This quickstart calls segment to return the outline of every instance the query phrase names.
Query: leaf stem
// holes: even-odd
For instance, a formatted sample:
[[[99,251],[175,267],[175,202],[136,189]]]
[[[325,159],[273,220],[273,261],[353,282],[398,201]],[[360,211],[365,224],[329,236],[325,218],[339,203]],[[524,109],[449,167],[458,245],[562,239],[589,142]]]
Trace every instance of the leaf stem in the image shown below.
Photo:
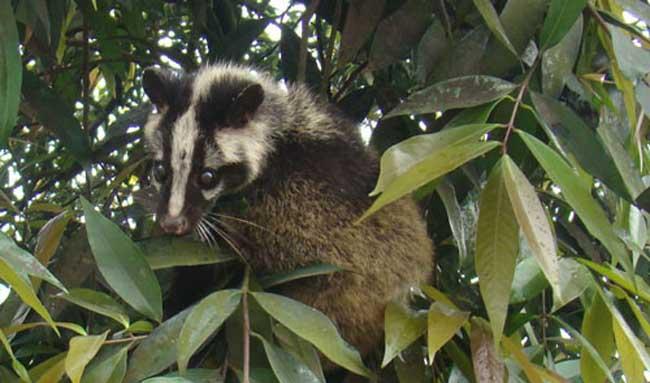
[[[538,64],[540,60],[541,54],[530,69],[519,88],[519,92],[514,105],[510,119],[508,123],[506,133],[502,145],[502,153],[505,155],[507,152],[507,144],[514,128],[515,121],[518,110],[522,103],[523,97],[527,89]]]
[[[250,267],[246,266],[242,290],[242,300],[243,322],[243,383],[250,383],[250,323],[248,307],[248,297],[250,274]]]

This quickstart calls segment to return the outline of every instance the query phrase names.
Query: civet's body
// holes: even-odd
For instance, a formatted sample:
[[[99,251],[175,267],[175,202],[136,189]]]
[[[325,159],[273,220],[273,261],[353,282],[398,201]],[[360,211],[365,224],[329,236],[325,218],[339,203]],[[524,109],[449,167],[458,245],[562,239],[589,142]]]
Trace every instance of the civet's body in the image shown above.
[[[321,310],[337,324],[344,338],[364,354],[378,345],[382,335],[384,308],[389,301],[403,298],[409,287],[426,282],[433,270],[433,249],[420,213],[411,199],[401,199],[357,225],[353,224],[371,204],[370,193],[378,175],[377,157],[363,144],[356,126],[301,86],[282,87],[267,76],[239,66],[220,64],[204,67],[193,75],[177,75],[154,69],[146,70],[143,80],[145,90],[157,107],[158,113],[151,115],[145,127],[145,140],[154,159],[153,178],[161,197],[157,212],[162,227],[167,233],[185,234],[193,230],[204,240],[209,241],[219,236],[218,212],[233,217],[221,220],[238,234],[230,236],[258,275],[285,271],[316,264],[333,264],[345,270],[331,275],[303,279],[284,285],[282,293]],[[242,211],[221,211],[220,197],[237,193],[246,200],[247,208]]]

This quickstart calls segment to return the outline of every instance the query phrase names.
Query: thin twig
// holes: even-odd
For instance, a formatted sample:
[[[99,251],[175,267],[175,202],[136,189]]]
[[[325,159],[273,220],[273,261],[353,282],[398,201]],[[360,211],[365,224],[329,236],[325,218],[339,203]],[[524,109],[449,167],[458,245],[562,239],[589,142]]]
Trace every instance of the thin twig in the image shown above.
[[[522,103],[523,97],[528,87],[534,73],[536,69],[539,59],[537,59],[533,65],[529,70],[520,86],[518,95],[516,99],[515,104],[512,111],[511,117],[507,126],[506,134],[505,135],[502,146],[502,153],[505,155],[507,152],[507,144],[512,132],[514,128],[516,116],[519,108]]]
[[[445,1],[446,0],[440,0],[440,3],[442,11],[444,18],[447,35],[447,36],[450,40],[452,37],[451,25],[449,16],[446,8]]]
[[[315,12],[319,4],[320,0],[312,0],[311,2],[303,14],[301,18],[301,25],[302,33],[300,45],[298,66],[297,81],[299,83],[304,83],[306,78],[307,47],[308,39],[310,32],[309,22],[312,16]]]
[[[366,61],[357,67],[350,75],[346,80],[344,84],[340,87],[333,99],[336,103],[341,100],[345,94],[347,90],[354,82],[367,66],[368,62]]]
[[[641,173],[643,174],[644,162],[643,146],[642,142],[641,131],[645,114],[644,110],[641,108],[637,121],[635,132],[635,140],[637,145],[637,149],[639,152],[639,168]]]
[[[88,139],[90,139],[89,114],[90,86],[90,71],[88,63],[89,63],[89,28],[87,16],[84,12],[82,16],[83,20],[83,46],[82,69],[82,78],[83,102],[82,121],[83,129]],[[91,174],[88,163],[84,168],[86,184],[86,191],[87,195],[86,198],[91,199],[92,191],[92,181]]]
[[[250,268],[246,267],[243,286],[242,287],[242,300],[243,322],[243,383],[250,383],[250,322],[248,308],[248,287],[250,275]]]
[[[103,342],[104,345],[117,344],[130,342],[134,342],[140,340],[146,339],[149,335],[143,335],[141,336],[132,336],[127,338],[119,339],[107,340]]]
[[[334,50],[338,28],[340,22],[342,10],[342,0],[337,0],[336,5],[334,18],[331,27],[327,50],[323,64],[323,72],[321,77],[322,81],[321,86],[321,90],[326,96],[330,96],[329,81],[333,67],[332,63],[334,59]]]

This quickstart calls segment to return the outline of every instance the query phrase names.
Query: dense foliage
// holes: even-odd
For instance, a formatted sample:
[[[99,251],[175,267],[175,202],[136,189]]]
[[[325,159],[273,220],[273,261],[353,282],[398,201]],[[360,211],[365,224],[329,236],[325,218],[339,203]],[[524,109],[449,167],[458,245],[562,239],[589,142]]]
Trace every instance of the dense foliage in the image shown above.
[[[320,354],[344,368],[326,375],[328,383],[344,381],[347,371],[388,382],[645,382],[650,368],[648,213],[650,207],[649,86],[650,58],[650,6],[643,0],[313,0],[306,2],[114,0],[0,0],[0,253],[0,278],[10,289],[0,308],[0,382],[135,382],[155,376],[146,382],[325,382]],[[372,146],[383,153],[374,204],[360,220],[402,196],[412,194],[423,206],[437,251],[437,268],[432,284],[413,289],[411,309],[392,303],[385,311],[385,346],[364,360],[342,340],[328,318],[302,304],[273,293],[272,287],[293,280],[342,271],[330,265],[316,265],[284,275],[224,274],[223,286],[188,310],[170,318],[164,317],[172,267],[211,264],[226,268],[239,260],[227,243],[215,250],[192,241],[159,237],[151,215],[133,196],[146,193],[147,165],[140,130],[149,108],[139,82],[144,67],[158,65],[190,71],[215,59],[249,62],[285,81],[304,82],[356,120]]]

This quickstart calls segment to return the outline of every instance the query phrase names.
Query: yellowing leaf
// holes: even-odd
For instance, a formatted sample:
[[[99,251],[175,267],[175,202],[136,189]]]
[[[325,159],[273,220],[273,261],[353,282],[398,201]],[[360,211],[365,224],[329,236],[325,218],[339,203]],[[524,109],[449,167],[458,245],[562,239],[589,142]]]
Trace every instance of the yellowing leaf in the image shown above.
[[[108,330],[106,332],[100,335],[92,336],[81,336],[73,337],[70,341],[68,353],[65,360],[65,369],[67,374],[73,383],[79,383],[85,368],[89,362],[90,362],[100,349],[108,334]]]
[[[504,175],[504,158],[495,165],[481,194],[479,208],[479,215],[477,227],[475,267],[479,280],[480,291],[489,317],[495,344],[499,343],[505,323],[518,251],[519,245],[519,227],[509,198]]]
[[[471,160],[482,155],[500,145],[498,142],[478,142],[474,143],[453,145],[436,152],[427,156],[392,181],[359,220],[360,221],[365,219],[383,207],[409,194],[418,188],[439,177],[453,170]]]
[[[59,333],[49,313],[45,308],[36,295],[28,279],[15,272],[13,268],[2,258],[0,258],[0,278],[6,282],[18,295],[24,303],[31,307],[43,318],[47,321],[57,334]]]
[[[536,369],[536,367],[528,358],[523,350],[521,345],[518,342],[514,341],[507,337],[503,337],[501,342],[503,346],[514,358],[517,362],[522,368],[528,379],[532,383],[544,383],[542,378]]]
[[[644,375],[644,367],[643,363],[635,351],[634,346],[617,320],[612,322],[618,353],[619,352],[621,364],[627,381],[632,382],[642,382],[645,380]]]
[[[428,313],[427,338],[428,356],[431,363],[434,359],[435,353],[448,342],[467,320],[470,317],[468,312],[459,311],[444,304],[445,303],[435,302],[430,307]]]
[[[558,289],[560,278],[560,274],[555,239],[546,214],[535,190],[526,177],[509,157],[505,156],[503,160],[505,186],[517,220],[527,241],[541,268],[557,296],[561,300]]]
[[[399,353],[421,336],[426,330],[427,322],[425,316],[421,313],[414,312],[398,303],[390,302],[387,306],[385,312],[385,322],[384,326],[385,332],[385,350],[382,365],[384,367]]]
[[[453,145],[464,143],[477,142],[479,138],[501,125],[497,124],[469,124],[445,129],[437,133],[414,136],[395,145],[386,150],[382,156],[380,162],[380,173],[375,188],[369,195],[374,196],[382,192],[397,178],[422,161],[433,154]]]

